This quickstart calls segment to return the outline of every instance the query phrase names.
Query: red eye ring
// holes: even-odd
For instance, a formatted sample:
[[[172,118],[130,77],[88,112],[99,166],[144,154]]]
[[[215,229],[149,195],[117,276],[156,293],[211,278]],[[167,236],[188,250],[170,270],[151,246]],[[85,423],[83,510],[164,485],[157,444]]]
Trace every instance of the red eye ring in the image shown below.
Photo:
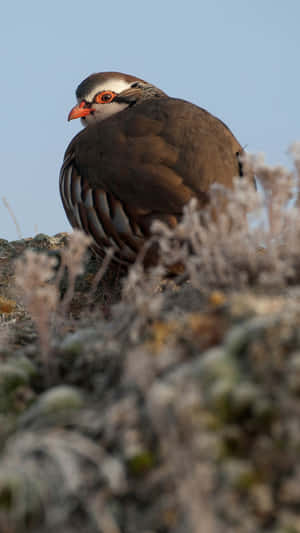
[[[111,91],[103,91],[99,93],[94,97],[94,102],[104,104],[109,103],[115,98],[116,94],[115,92]]]

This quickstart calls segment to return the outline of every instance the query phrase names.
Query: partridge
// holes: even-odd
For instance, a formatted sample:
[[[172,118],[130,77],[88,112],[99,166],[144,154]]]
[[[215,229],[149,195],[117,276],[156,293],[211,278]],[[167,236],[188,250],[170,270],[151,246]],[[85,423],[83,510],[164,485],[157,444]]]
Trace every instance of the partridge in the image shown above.
[[[77,87],[76,94],[78,103],[69,113],[68,120],[80,118],[84,129],[74,137],[66,151],[60,175],[60,193],[67,216],[72,226],[82,230],[92,237],[92,247],[97,255],[102,256],[107,248],[112,246],[115,251],[114,258],[123,263],[133,263],[148,237],[154,220],[161,220],[173,228],[182,217],[183,208],[193,197],[197,199],[200,209],[209,202],[209,190],[212,184],[219,183],[229,188],[233,188],[233,177],[242,175],[242,166],[239,158],[243,149],[227,126],[207,111],[187,101],[170,97],[157,87],[133,76],[114,72],[91,74]]]

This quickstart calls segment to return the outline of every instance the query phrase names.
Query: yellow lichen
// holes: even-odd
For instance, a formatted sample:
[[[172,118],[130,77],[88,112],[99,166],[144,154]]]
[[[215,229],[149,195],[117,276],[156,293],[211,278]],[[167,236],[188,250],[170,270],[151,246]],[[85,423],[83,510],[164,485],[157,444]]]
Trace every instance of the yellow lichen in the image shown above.
[[[174,340],[174,336],[180,325],[175,321],[171,321],[167,322],[163,321],[155,321],[152,326],[151,335],[151,340],[148,344],[148,346],[153,353],[158,353],[162,347],[162,345],[166,343],[171,340],[171,336]]]
[[[209,303],[215,307],[223,306],[226,301],[226,297],[224,293],[220,291],[216,290],[215,290],[211,292],[209,298]]]
[[[16,306],[16,302],[12,300],[10,300],[2,296],[0,296],[0,313],[4,313],[7,314],[11,313],[15,310]]]

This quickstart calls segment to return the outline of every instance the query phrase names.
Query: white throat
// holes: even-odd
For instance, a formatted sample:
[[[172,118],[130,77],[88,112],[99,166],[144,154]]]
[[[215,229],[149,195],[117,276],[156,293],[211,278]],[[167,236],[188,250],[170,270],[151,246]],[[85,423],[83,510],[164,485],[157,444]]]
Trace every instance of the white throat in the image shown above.
[[[122,111],[128,107],[128,104],[125,104],[116,102],[112,102],[108,104],[93,104],[94,112],[81,119],[81,124],[85,127],[92,124],[95,124],[95,122],[100,122],[108,118],[113,115],[118,113]]]

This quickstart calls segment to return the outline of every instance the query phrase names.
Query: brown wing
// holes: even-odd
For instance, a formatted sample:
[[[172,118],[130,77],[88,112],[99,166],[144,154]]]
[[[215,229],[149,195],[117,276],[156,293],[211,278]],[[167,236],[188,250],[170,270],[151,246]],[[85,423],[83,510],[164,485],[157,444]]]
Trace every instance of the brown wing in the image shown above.
[[[111,246],[115,249],[115,258],[125,263],[134,261],[137,254],[144,242],[144,236],[140,228],[133,217],[127,212],[125,206],[112,194],[106,191],[101,187],[91,188],[87,180],[78,173],[73,151],[66,156],[60,175],[60,191],[64,207],[70,223],[73,228],[80,229],[92,237],[92,247],[98,255],[103,255],[104,250]]]
[[[204,110],[187,102],[166,97],[162,97],[135,106],[93,126],[89,126],[73,139],[66,153],[61,173],[61,192],[64,205],[71,224],[91,234],[100,248],[113,244],[131,260],[141,246],[153,219],[158,218],[174,225],[184,206],[195,195],[202,206],[208,201],[210,184],[217,182],[232,188],[233,178],[239,174],[239,164],[237,154],[242,152],[242,148],[228,128],[219,120]]]

